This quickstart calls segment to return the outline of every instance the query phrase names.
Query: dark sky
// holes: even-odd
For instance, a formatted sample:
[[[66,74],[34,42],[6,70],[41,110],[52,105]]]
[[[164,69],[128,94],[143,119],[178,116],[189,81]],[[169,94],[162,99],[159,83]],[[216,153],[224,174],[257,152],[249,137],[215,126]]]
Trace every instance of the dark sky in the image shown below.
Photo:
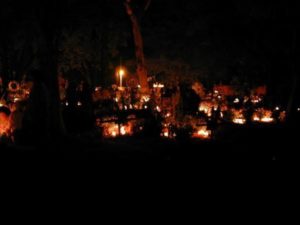
[[[182,59],[196,68],[214,73],[220,73],[226,78],[226,73],[235,74],[251,73],[254,79],[263,76],[267,77],[271,74],[278,77],[283,73],[290,74],[290,63],[295,58],[298,40],[297,35],[299,28],[297,23],[298,7],[289,1],[280,1],[230,0],[221,2],[214,0],[153,0],[148,10],[141,18],[141,28],[144,39],[146,58],[166,57],[170,59]],[[42,8],[40,14],[50,14],[56,23],[43,26],[47,30],[56,25],[72,27],[75,29],[77,25],[97,27],[104,21],[112,21],[112,28],[107,28],[107,32],[113,31],[120,34],[126,33],[125,38],[118,38],[122,41],[126,40],[127,45],[120,45],[120,57],[127,58],[134,58],[133,41],[131,34],[130,22],[125,12],[122,0],[60,0],[29,1],[4,0],[0,10],[2,17],[2,33],[6,29],[15,29],[9,23],[20,24],[36,15],[36,9]],[[145,1],[143,0],[133,0],[136,4],[136,11]],[[27,30],[26,25],[21,24],[23,28]]]

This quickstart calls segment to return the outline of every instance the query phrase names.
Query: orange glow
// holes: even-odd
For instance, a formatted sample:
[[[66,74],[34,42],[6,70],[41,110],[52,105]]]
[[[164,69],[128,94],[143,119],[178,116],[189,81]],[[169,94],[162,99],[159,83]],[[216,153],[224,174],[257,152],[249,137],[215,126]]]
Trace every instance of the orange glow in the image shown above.
[[[0,107],[2,107],[6,105],[5,101],[1,99],[0,100]]]
[[[118,136],[117,135],[117,132],[116,131],[112,131],[112,132],[111,136],[114,137]]]
[[[163,124],[164,128],[162,130],[161,137],[168,138],[169,138],[169,129],[168,129],[166,124]]]
[[[167,118],[171,117],[171,113],[168,113],[164,116]]]
[[[209,139],[211,136],[211,131],[207,130],[207,127],[201,127],[203,128],[199,128],[193,135],[193,138],[205,139]]]
[[[172,139],[176,137],[176,134],[174,133],[171,132],[173,131],[170,131],[167,124],[162,125],[165,127],[163,128],[161,133],[161,137],[166,138]]]
[[[0,135],[2,135],[6,133],[10,130],[10,123],[9,118],[6,114],[2,113],[0,113]]]
[[[253,119],[253,121],[258,122],[261,120],[258,116],[254,116]]]
[[[120,82],[119,87],[122,88],[123,86],[123,79],[126,73],[124,68],[122,67],[120,67],[116,69],[116,74],[119,79]]]
[[[120,132],[122,136],[126,135],[126,131],[124,126],[122,126],[120,130]]]
[[[163,88],[166,86],[164,84],[156,83],[154,85],[153,83],[153,88]]]
[[[132,135],[132,125],[130,123],[127,125],[121,125],[119,131],[119,126],[117,124],[113,123],[106,123],[108,124],[103,124],[104,132],[104,137],[109,138],[114,138],[120,136],[128,136]]]
[[[147,95],[143,96],[142,97],[142,101],[145,102],[149,102],[150,101],[150,97]]]
[[[274,119],[273,118],[265,117],[261,119],[261,122],[268,123],[270,123],[274,121]]]
[[[122,69],[120,69],[118,73],[119,75],[119,76],[123,77],[125,75],[125,71]]]
[[[169,132],[167,131],[166,130],[163,134],[164,137],[169,137]]]
[[[261,109],[257,110],[254,114],[252,120],[255,122],[267,123],[271,123],[274,122],[274,118],[272,118],[272,111],[263,109]]]
[[[246,123],[246,120],[243,114],[243,111],[241,110],[234,110],[232,111],[233,113],[233,123],[242,125]]]
[[[268,110],[264,110],[263,116],[261,120],[261,122],[266,123],[270,123],[274,122],[274,118],[272,116],[273,112],[272,114],[272,111]]]
[[[256,104],[261,102],[262,100],[263,99],[258,96],[252,96],[251,101],[253,104]]]
[[[218,105],[213,103],[213,102],[208,101],[205,101],[201,102],[201,103],[198,109],[200,113],[201,112],[205,113],[208,117],[211,117],[212,115],[212,110],[213,108],[216,109],[218,108]]]
[[[246,120],[242,118],[234,118],[233,121],[233,123],[242,125],[246,123]]]

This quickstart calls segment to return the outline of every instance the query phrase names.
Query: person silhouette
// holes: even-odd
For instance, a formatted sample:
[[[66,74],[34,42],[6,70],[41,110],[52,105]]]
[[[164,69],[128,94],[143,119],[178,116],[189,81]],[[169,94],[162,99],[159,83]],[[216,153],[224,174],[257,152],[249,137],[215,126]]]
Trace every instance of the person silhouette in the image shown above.
[[[49,111],[50,99],[49,92],[45,84],[45,77],[40,71],[36,70],[32,71],[33,85],[29,98],[28,102],[28,106],[24,118],[24,128],[28,133],[28,141],[32,144],[42,144],[48,141],[49,133],[48,135],[49,127]]]

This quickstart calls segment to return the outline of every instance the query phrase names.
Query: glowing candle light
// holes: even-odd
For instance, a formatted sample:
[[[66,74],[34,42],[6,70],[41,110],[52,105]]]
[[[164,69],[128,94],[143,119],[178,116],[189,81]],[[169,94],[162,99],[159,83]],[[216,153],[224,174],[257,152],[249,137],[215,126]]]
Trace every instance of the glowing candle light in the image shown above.
[[[234,104],[235,102],[236,104],[240,102],[241,101],[237,98],[234,100]]]
[[[115,131],[113,131],[112,134],[113,137],[116,137],[117,136],[117,132]]]
[[[120,132],[122,136],[126,135],[126,130],[124,126],[122,126],[120,130]]]

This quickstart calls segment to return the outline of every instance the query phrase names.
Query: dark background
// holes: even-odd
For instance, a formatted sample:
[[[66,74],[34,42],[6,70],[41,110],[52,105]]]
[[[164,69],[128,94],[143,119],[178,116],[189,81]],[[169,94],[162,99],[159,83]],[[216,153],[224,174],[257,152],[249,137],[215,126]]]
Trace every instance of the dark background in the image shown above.
[[[232,0],[220,2],[215,0],[187,1],[179,0],[152,0],[151,4],[146,13],[142,11],[145,0],[134,0],[136,12],[139,18],[144,41],[146,60],[151,75],[164,74],[169,79],[176,75],[186,78],[199,79],[208,87],[218,83],[247,85],[251,87],[264,84],[268,85],[271,95],[285,103],[289,96],[289,91],[294,83],[298,72],[297,58],[298,50],[298,5],[289,1],[244,1]],[[71,79],[87,79],[94,85],[111,85],[114,81],[113,72],[121,60],[125,63],[134,60],[134,47],[130,21],[125,11],[122,0],[108,0],[88,1],[84,0],[38,1],[3,0],[1,4],[0,15],[0,73],[4,78],[19,78],[34,68],[44,67],[48,62],[49,42],[55,46],[51,53],[57,61],[58,71]],[[161,62],[158,66],[157,61]]]

